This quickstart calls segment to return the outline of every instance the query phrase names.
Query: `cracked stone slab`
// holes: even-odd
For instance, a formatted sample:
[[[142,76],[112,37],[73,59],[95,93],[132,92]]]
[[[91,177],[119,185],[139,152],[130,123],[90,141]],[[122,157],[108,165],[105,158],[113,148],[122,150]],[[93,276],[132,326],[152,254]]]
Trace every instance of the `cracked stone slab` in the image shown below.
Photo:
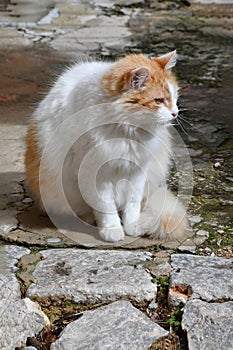
[[[19,223],[19,228],[4,234],[0,231],[0,237],[11,242],[23,244],[34,244],[42,246],[47,246],[60,248],[69,245],[70,247],[75,246],[91,248],[119,248],[123,247],[128,249],[150,247],[157,245],[170,249],[176,249],[182,242],[175,240],[171,241],[167,240],[160,240],[148,237],[134,237],[126,236],[124,240],[114,243],[106,242],[100,239],[100,238],[95,227],[80,227],[79,232],[67,231],[61,233],[58,228],[53,225],[49,219],[49,218],[41,214],[38,209],[32,206],[29,210],[20,212],[17,216]],[[24,199],[21,199],[22,208],[27,208],[29,204],[24,202]]]
[[[210,350],[214,349],[229,350],[233,350],[233,302],[217,303],[209,303],[198,300],[189,300],[185,306],[182,321],[182,328],[187,331],[189,350]]]
[[[5,300],[8,302],[21,298],[20,288],[19,284],[15,275],[17,268],[15,265],[22,256],[31,253],[29,249],[22,247],[6,245],[0,247],[0,300]]]
[[[0,231],[2,235],[9,233],[12,229],[16,229],[18,224],[18,220],[16,218],[17,211],[14,209],[8,209],[4,210],[0,210]]]
[[[81,54],[89,56],[92,51],[99,50],[101,46],[111,48],[109,47],[116,48],[116,47],[121,48],[130,43],[131,33],[127,27],[127,24],[129,20],[128,16],[121,17],[115,16],[103,16],[103,15],[93,18],[92,18],[83,25],[82,25],[77,28],[77,23],[75,30],[69,28],[68,32],[60,35],[56,38],[50,43],[51,47],[57,50],[63,51],[69,54],[78,55],[79,58]]]
[[[233,259],[227,259],[216,257],[198,256],[187,254],[175,254],[171,256],[171,261],[172,269],[170,287],[169,295],[171,304],[179,304],[180,301],[185,302],[188,298],[192,299],[199,298],[208,301],[229,300],[233,299],[233,282],[232,278],[233,264]]]
[[[96,350],[100,349],[111,350],[126,350],[131,349],[146,350],[157,340],[162,337],[166,336],[169,333],[153,322],[146,316],[129,302],[121,300],[97,309],[93,311],[87,311],[77,320],[69,324],[63,331],[61,336],[52,346],[52,350],[77,349],[75,350],[91,349]]]
[[[0,300],[1,319],[0,338],[0,346],[1,350],[11,350],[21,346],[21,344],[26,342],[27,338],[33,336],[41,331],[44,327],[49,325],[49,321],[47,317],[39,308],[38,304],[32,301],[28,298],[23,299],[15,302],[13,301],[9,302],[4,299]]]
[[[7,245],[0,247],[0,262],[1,270],[2,272],[3,264],[5,264],[5,269],[10,272],[14,272],[17,271],[17,267],[15,266],[20,258],[25,255],[30,253],[30,250],[27,248],[19,246],[11,245]]]
[[[44,259],[38,263],[33,275],[37,282],[32,284],[27,291],[27,296],[38,296],[42,297],[51,296],[65,296],[72,299],[76,302],[93,302],[114,301],[120,297],[129,297],[139,302],[152,300],[155,296],[157,290],[156,285],[151,282],[151,275],[146,270],[146,265],[152,261],[152,254],[147,252],[116,251],[108,250],[83,250],[69,248],[71,249],[53,249],[40,252]]]
[[[49,325],[49,321],[45,314],[40,309],[37,303],[32,302],[29,298],[21,299],[20,285],[15,275],[17,269],[16,264],[21,257],[30,253],[29,249],[22,247],[6,245],[0,247],[0,316],[1,320],[0,335],[0,350],[11,350],[18,346],[21,346],[21,342],[26,342],[27,337],[32,336],[40,331],[45,325]]]

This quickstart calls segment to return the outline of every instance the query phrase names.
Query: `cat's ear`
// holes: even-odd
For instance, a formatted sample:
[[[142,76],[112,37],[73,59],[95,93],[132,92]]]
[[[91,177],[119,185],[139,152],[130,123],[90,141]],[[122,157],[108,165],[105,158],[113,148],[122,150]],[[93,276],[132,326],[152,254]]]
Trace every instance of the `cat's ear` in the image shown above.
[[[173,51],[168,53],[162,56],[156,58],[152,58],[154,59],[163,67],[161,68],[168,70],[174,67],[176,63],[177,59],[177,54],[176,50]]]
[[[136,69],[131,72],[130,83],[130,88],[132,88],[136,90],[143,90],[146,86],[146,82],[149,76],[149,69],[145,67],[141,67]]]

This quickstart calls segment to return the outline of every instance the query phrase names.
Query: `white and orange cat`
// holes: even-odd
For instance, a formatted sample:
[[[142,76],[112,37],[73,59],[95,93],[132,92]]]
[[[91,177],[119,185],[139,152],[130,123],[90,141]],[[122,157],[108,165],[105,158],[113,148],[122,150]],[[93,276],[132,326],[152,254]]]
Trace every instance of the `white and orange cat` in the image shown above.
[[[100,62],[89,62],[76,64],[61,75],[48,94],[39,105],[34,114],[27,133],[26,170],[28,182],[35,196],[48,213],[62,217],[70,214],[70,210],[86,222],[97,225],[100,237],[105,241],[115,242],[124,239],[125,234],[134,237],[148,235],[161,239],[181,239],[185,237],[187,221],[185,209],[175,196],[166,188],[166,178],[168,173],[172,147],[169,127],[178,114],[177,100],[178,96],[178,83],[171,70],[176,63],[176,52],[174,51],[159,57],[149,58],[143,55],[129,55],[114,63]],[[43,171],[39,168],[43,156]],[[41,196],[41,187],[43,187],[43,196]]]

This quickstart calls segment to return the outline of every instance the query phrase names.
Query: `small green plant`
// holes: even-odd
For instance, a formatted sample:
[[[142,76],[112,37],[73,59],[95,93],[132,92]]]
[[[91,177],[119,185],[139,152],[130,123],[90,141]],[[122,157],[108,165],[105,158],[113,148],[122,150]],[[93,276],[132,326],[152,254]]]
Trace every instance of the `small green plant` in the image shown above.
[[[158,291],[157,296],[157,302],[162,305],[164,306],[167,305],[167,296],[169,284],[169,278],[168,276],[164,276],[162,277],[157,278],[153,278],[150,280],[154,283],[157,283],[157,287]]]
[[[160,292],[162,292],[165,287],[166,289],[168,285],[169,287],[169,282],[168,277],[162,277],[158,278],[152,278],[151,281],[153,283],[157,283],[157,286]]]
[[[181,325],[182,313],[181,309],[177,308],[179,309],[176,309],[172,312],[170,316],[166,322],[166,324],[170,326],[176,331],[178,330]]]
[[[158,279],[156,278],[152,278],[151,281],[153,283],[157,283],[158,281]]]
[[[174,326],[178,326],[179,328],[180,324],[180,321],[178,321],[176,320],[176,316],[175,315],[171,315],[167,322],[169,325]]]
[[[169,285],[169,281],[168,277],[160,277],[158,283],[158,287],[161,292],[163,289],[168,287]]]

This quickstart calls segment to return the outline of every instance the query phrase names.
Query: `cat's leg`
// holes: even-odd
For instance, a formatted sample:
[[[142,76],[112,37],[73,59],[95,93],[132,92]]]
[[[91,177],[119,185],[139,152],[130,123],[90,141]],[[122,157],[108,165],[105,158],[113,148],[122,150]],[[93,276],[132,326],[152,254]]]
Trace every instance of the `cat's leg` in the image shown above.
[[[123,211],[122,216],[122,221],[124,228],[125,232],[127,235],[136,237],[144,234],[144,232],[143,228],[139,227],[138,222],[140,218],[141,214],[142,201],[143,199],[145,183],[145,176],[141,175],[135,178],[133,182],[134,184],[133,192],[131,193],[130,198]]]
[[[120,219],[118,215],[117,211],[110,214],[108,213],[103,213],[96,211],[94,211],[94,215],[96,220],[97,225],[99,228],[99,235],[104,241],[111,242],[117,242],[121,240],[124,240],[125,235],[121,223]]]
[[[99,228],[99,235],[104,241],[111,242],[116,242],[124,239],[125,234],[121,224],[121,222],[115,202],[114,193],[111,184],[99,190],[99,201],[96,207],[93,211],[96,223]]]

